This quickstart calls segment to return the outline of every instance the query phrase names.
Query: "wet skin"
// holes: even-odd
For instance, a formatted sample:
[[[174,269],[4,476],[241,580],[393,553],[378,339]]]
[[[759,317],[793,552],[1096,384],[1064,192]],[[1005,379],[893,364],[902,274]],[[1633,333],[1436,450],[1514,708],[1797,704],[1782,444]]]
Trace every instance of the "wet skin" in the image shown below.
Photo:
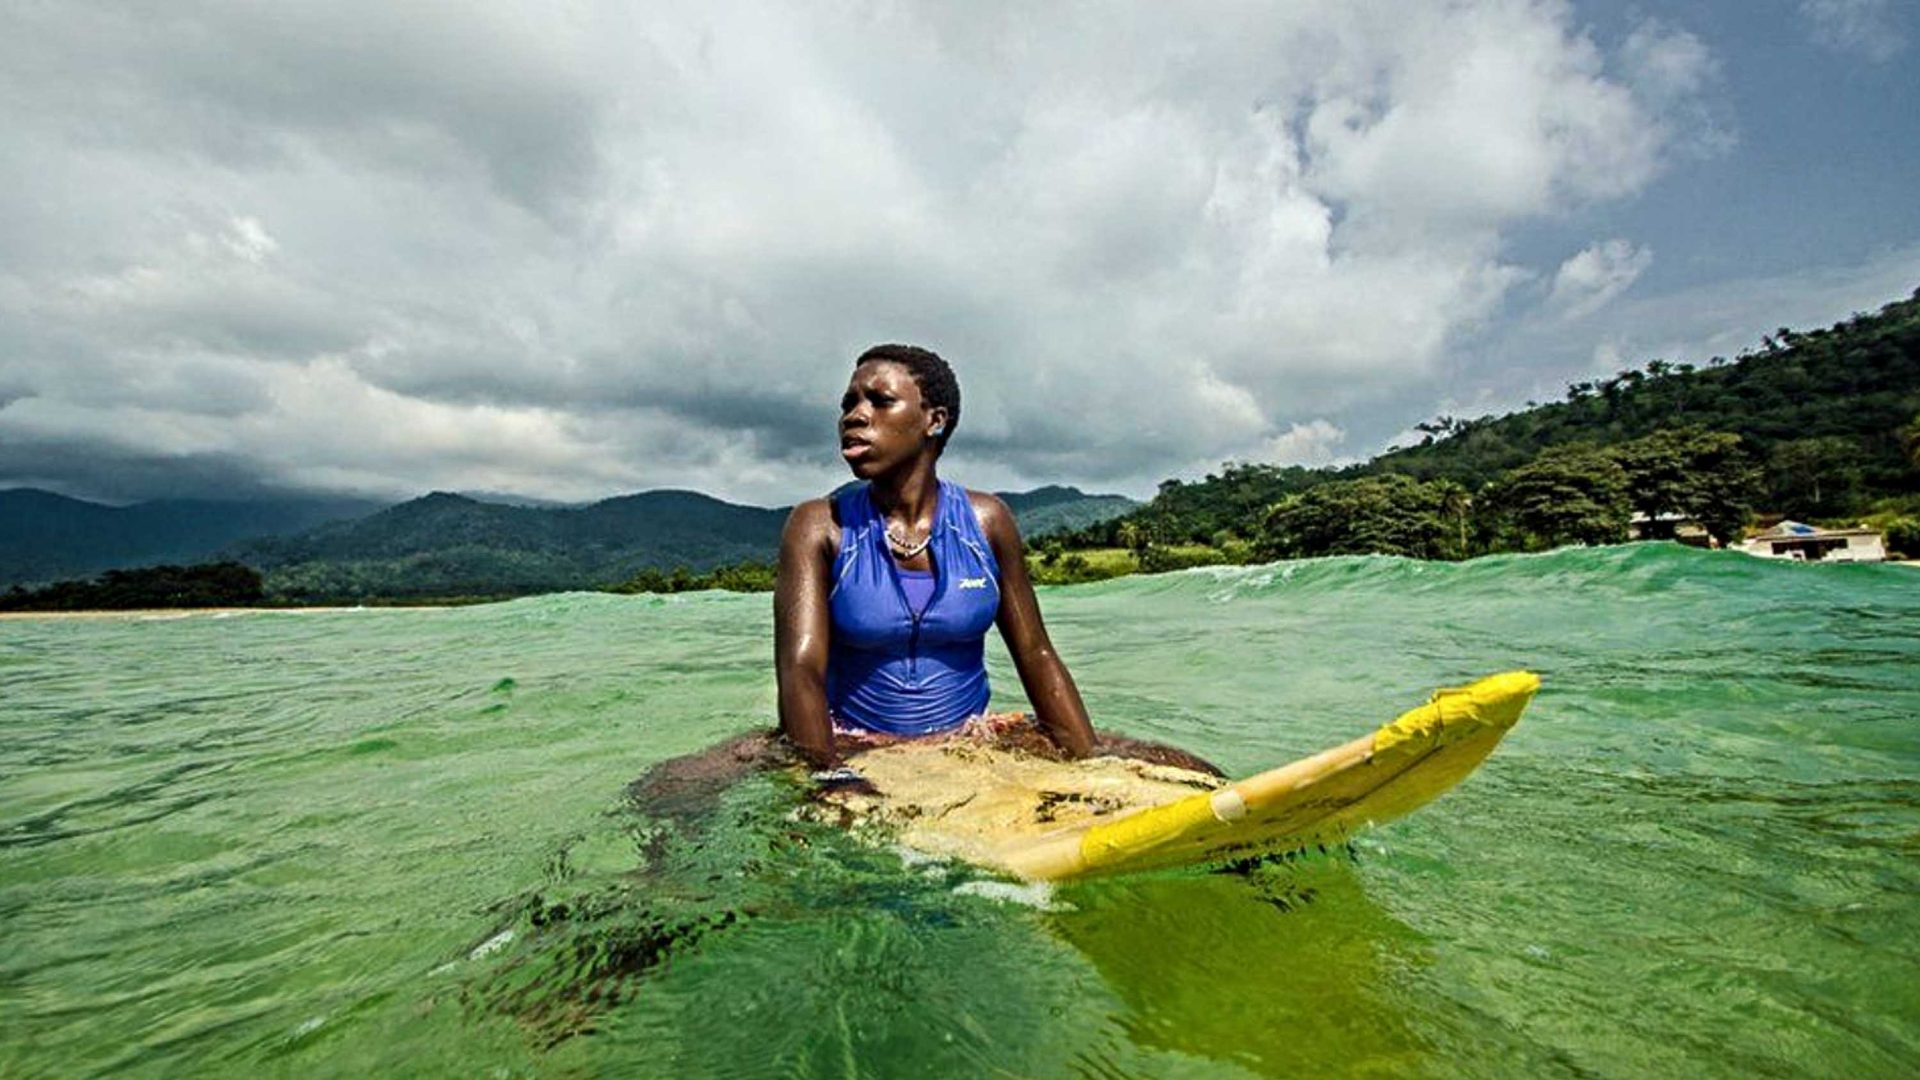
[[[659,764],[629,790],[636,801],[685,819],[698,813],[729,783],[750,772],[802,762],[814,769],[832,768],[887,738],[833,732],[825,691],[831,624],[828,599],[842,534],[831,498],[818,498],[795,507],[782,533],[774,602],[776,667],[780,722],[778,731],[746,734],[703,753]],[[1001,601],[996,621],[1035,714],[1030,720],[1000,716],[994,743],[1064,760],[1109,753],[1220,774],[1216,767],[1176,748],[1093,732],[1080,693],[1047,634],[1025,564],[1023,544],[1012,512],[993,494],[968,491],[968,498],[999,566]],[[839,437],[843,457],[855,477],[870,482],[873,499],[892,531],[914,544],[927,536],[937,510],[939,437],[934,432],[953,426],[946,409],[927,405],[909,369],[887,360],[857,366],[842,397]],[[896,563],[905,570],[934,570],[930,551]],[[831,788],[832,794],[875,794],[874,788],[862,781]]]
[[[878,360],[857,366],[842,397],[839,430],[842,453],[855,477],[870,482],[872,499],[892,532],[915,544],[929,534],[937,508],[939,432],[952,424],[946,408],[926,404],[918,384],[906,366]],[[838,765],[843,756],[834,743],[824,690],[831,627],[828,600],[833,562],[840,546],[841,532],[830,499],[815,499],[795,508],[782,537],[775,601],[776,667],[782,732],[805,760],[821,769]],[[968,492],[969,500],[1001,570],[1001,602],[996,621],[1042,729],[1066,757],[1083,758],[1094,750],[1095,740],[1080,694],[1049,639],[1026,571],[1022,542],[1013,515],[1000,499],[988,493]],[[933,570],[930,550],[898,563],[907,570]]]

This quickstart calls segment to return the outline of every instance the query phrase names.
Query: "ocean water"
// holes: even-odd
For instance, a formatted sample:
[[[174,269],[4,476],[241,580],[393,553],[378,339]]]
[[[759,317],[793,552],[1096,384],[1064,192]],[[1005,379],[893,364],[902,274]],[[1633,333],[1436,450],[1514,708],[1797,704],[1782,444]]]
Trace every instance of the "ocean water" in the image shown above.
[[[1528,716],[1480,772],[1443,800],[1340,851],[1240,876],[1184,874],[1025,890],[796,819],[797,785],[776,775],[637,806],[625,789],[655,763],[773,721],[767,597],[560,595],[475,608],[0,622],[0,1076],[435,1076],[1910,1076],[1920,1070],[1920,572],[1905,567],[1788,565],[1647,544],[1444,565],[1359,557],[1142,577],[1042,592],[1047,621],[1100,726],[1180,744],[1244,774],[1358,735],[1450,683],[1522,666],[1546,681]],[[1022,704],[1005,652],[993,652],[998,707]]]

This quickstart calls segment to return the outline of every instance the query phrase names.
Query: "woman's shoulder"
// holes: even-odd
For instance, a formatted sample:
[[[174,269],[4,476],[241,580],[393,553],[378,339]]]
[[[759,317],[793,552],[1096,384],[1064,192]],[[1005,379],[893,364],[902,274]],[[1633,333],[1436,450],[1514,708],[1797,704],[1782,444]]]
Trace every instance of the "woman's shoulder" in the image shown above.
[[[965,493],[983,532],[991,539],[1018,536],[1017,522],[1011,510],[999,496],[990,492],[961,488]]]
[[[805,500],[793,507],[788,516],[782,535],[782,546],[837,546],[839,528],[838,511],[835,500],[829,496]]]
[[[1003,516],[1012,514],[1010,510],[999,496],[993,493],[961,486],[961,489],[967,497],[976,514],[990,513]]]

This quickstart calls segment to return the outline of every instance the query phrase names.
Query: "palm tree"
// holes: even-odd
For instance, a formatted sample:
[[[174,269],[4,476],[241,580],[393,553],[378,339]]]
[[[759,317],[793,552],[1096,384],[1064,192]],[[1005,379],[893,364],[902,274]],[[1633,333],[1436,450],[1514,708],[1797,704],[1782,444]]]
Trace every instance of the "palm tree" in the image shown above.
[[[1467,490],[1457,482],[1445,478],[1431,482],[1438,497],[1442,515],[1455,521],[1458,532],[1458,553],[1460,558],[1467,558],[1468,552],[1467,525],[1473,501]]]
[[[1149,533],[1133,520],[1122,521],[1116,531],[1116,537],[1122,545],[1132,553],[1137,566],[1140,562],[1150,542]]]

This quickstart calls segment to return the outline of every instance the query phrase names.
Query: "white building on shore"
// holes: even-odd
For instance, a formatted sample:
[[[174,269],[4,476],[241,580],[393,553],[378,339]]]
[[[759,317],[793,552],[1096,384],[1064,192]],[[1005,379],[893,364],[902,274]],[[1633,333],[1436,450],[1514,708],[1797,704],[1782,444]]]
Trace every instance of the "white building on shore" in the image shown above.
[[[1798,561],[1871,562],[1886,561],[1887,554],[1882,533],[1863,527],[1844,529],[1825,529],[1788,520],[1744,541],[1737,549],[1759,557],[1792,559]]]

